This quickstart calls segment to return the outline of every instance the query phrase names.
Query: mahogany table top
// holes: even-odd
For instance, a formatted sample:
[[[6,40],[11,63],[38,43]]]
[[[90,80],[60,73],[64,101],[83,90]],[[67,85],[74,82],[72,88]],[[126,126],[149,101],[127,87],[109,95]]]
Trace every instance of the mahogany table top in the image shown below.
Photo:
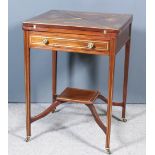
[[[59,10],[51,10],[49,11],[44,13],[38,16],[32,18],[28,20],[23,23],[23,26],[33,26],[34,24],[38,27],[46,27],[53,28],[51,27],[61,28],[78,29],[87,30],[89,27],[89,29],[98,30],[108,30],[117,32],[121,31],[121,29],[130,23],[131,23],[132,19],[132,15],[124,14],[110,14],[106,13],[86,12],[71,11]]]

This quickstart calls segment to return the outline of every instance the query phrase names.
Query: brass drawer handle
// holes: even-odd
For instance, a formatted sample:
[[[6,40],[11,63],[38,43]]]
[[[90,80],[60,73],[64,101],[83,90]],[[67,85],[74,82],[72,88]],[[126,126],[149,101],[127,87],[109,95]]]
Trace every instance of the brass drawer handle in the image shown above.
[[[48,39],[43,39],[42,43],[46,45],[50,43],[49,42]]]
[[[94,43],[90,42],[89,42],[87,46],[90,50],[91,49],[95,47]]]

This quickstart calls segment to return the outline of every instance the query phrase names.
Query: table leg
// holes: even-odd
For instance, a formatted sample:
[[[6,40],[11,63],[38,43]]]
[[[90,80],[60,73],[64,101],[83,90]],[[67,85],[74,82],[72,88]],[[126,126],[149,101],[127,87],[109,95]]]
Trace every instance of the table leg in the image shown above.
[[[26,141],[27,143],[30,139],[31,133],[31,110],[30,95],[30,48],[29,48],[28,31],[24,31],[24,61],[25,65],[24,63],[25,69],[25,95],[26,99],[25,97],[26,105],[26,135],[27,133]]]
[[[57,51],[52,51],[52,97],[53,103],[55,101],[56,97],[56,93],[57,79]],[[55,111],[54,109],[53,113]]]
[[[129,39],[126,44],[125,47],[125,54],[124,69],[124,76],[123,91],[123,102],[122,115],[122,119],[125,123],[127,120],[125,118],[126,109],[126,105],[127,91],[128,77],[129,63],[130,49],[130,39]]]
[[[114,79],[115,63],[115,54],[111,54],[109,57],[109,72],[108,87],[108,98],[107,113],[107,123],[106,138],[106,142],[105,149],[106,153],[110,154],[110,139],[111,125],[112,109],[113,92],[114,83]]]

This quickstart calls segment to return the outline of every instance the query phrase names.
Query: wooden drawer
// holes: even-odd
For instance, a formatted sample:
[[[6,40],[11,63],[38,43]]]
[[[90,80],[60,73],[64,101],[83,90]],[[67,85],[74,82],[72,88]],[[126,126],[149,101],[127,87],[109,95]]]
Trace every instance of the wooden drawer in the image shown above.
[[[30,46],[36,48],[40,48],[58,50],[75,52],[86,53],[94,54],[94,53],[98,54],[99,53],[108,53],[110,44],[109,40],[97,40],[94,38],[84,36],[80,35],[64,35],[62,34],[60,35],[52,33],[47,35],[41,34],[42,35],[36,34],[34,34],[30,35]]]

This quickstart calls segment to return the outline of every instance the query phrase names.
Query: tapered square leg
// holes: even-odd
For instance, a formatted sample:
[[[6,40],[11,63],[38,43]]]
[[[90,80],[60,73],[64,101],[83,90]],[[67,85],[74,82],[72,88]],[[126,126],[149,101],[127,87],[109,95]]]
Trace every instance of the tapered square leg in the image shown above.
[[[105,149],[107,153],[110,153],[110,138],[111,126],[112,110],[112,105],[113,95],[114,79],[115,63],[115,54],[113,53],[111,53],[109,57],[109,72],[108,87],[108,97],[107,112],[107,125],[106,136],[106,140]]]
[[[31,133],[31,110],[30,95],[30,53],[29,42],[28,38],[29,36],[28,31],[24,31],[24,58],[25,74],[25,94],[26,110],[26,141],[27,143],[30,139]]]
[[[128,77],[129,63],[130,49],[130,40],[128,40],[125,46],[125,54],[124,69],[124,75],[123,90],[123,100],[122,115],[122,121],[125,122],[127,121],[125,114],[126,116],[126,105],[127,91]]]
[[[52,51],[52,102],[54,102],[56,98],[56,93],[57,79],[57,51]],[[51,112],[54,113],[56,109],[56,108]]]

